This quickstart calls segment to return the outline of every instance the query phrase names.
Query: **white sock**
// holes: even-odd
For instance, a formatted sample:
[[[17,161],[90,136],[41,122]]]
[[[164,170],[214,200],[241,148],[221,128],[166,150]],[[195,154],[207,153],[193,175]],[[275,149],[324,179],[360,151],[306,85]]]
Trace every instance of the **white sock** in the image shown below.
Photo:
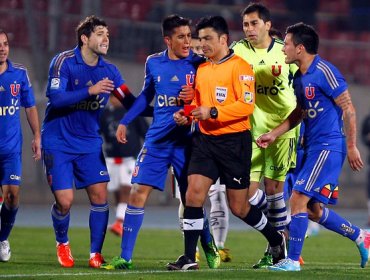
[[[127,208],[127,203],[123,203],[122,202],[118,203],[116,211],[116,218],[122,220],[124,220],[126,208]]]
[[[209,197],[211,202],[210,217],[210,223],[212,230],[212,232],[217,248],[223,248],[226,240],[229,228],[229,211],[228,206],[226,200],[226,195],[224,191],[215,191],[210,193]]]
[[[253,205],[257,206],[266,216],[267,214],[267,202],[265,192],[260,189],[258,189],[254,195],[249,199],[250,204]]]

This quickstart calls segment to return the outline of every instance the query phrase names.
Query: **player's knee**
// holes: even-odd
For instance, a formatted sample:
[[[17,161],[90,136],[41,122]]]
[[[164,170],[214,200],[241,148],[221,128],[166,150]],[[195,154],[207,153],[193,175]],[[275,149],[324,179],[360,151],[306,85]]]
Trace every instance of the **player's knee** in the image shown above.
[[[107,203],[107,193],[105,192],[97,192],[89,195],[90,201],[91,203],[96,204],[103,204]]]
[[[197,188],[193,188],[189,187],[186,193],[186,197],[185,202],[186,200],[186,206],[197,207],[202,207],[204,202],[205,198],[204,194]]]
[[[56,203],[56,207],[57,209],[63,216],[69,213],[70,210],[72,205],[72,201],[60,201]]]
[[[19,204],[19,198],[18,194],[12,194],[10,193],[9,195],[5,197],[4,201],[8,207],[9,206],[11,208],[17,208]]]
[[[250,208],[250,204],[248,203],[247,203],[229,202],[229,206],[231,213],[237,217],[242,218],[243,218],[246,216]]]
[[[148,196],[149,194],[142,189],[140,188],[134,188],[136,189],[132,189],[130,195],[129,200],[129,204],[135,207],[144,207]]]
[[[308,218],[313,221],[315,222],[319,222],[321,218],[323,212],[321,207],[312,207],[309,205],[307,210],[308,214]]]

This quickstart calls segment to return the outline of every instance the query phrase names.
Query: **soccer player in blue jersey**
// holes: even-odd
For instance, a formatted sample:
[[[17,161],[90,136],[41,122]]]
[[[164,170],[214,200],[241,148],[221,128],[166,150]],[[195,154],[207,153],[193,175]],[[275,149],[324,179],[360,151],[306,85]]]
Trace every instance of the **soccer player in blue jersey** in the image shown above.
[[[33,90],[26,68],[19,64],[11,62],[8,58],[10,48],[7,34],[4,30],[0,30],[0,183],[4,200],[1,210],[0,217],[1,221],[0,240],[0,261],[5,262],[9,261],[11,254],[8,238],[13,227],[18,209],[22,167],[22,136],[20,116],[20,108],[24,107],[29,125],[33,133],[34,137],[32,145],[33,156],[35,160],[39,160],[41,156],[40,143],[40,128]]]
[[[154,114],[153,121],[148,130],[143,147],[138,156],[131,183],[136,184],[131,191],[123,226],[124,231],[122,239],[120,256],[116,257],[108,264],[102,267],[106,269],[132,269],[132,256],[136,240],[143,221],[145,204],[152,190],[157,189],[163,191],[169,167],[172,165],[176,179],[179,184],[183,203],[187,186],[187,169],[191,139],[190,127],[183,127],[177,126],[173,119],[173,114],[193,99],[193,85],[196,68],[204,60],[190,51],[191,32],[190,27],[190,21],[177,15],[172,15],[165,18],[162,23],[162,32],[167,49],[162,52],[151,55],[147,59],[145,69],[145,79],[143,89],[137,100],[121,121],[116,134],[118,142],[127,144],[126,133],[127,125],[134,120],[143,109],[154,99]],[[211,268],[214,262],[219,262],[220,257],[207,227],[204,232],[204,238],[202,244],[206,254],[208,264]]]
[[[43,158],[47,179],[55,198],[51,213],[57,244],[57,254],[59,263],[64,267],[72,267],[74,263],[69,244],[68,232],[70,217],[70,210],[74,198],[73,185],[78,189],[85,189],[91,203],[89,220],[90,232],[90,252],[89,267],[98,268],[104,261],[101,252],[107,226],[109,211],[107,201],[107,184],[109,178],[102,150],[102,139],[99,133],[99,121],[101,113],[108,100],[109,94],[114,93],[126,107],[135,99],[130,93],[121,75],[116,67],[101,57],[107,54],[109,43],[109,32],[106,23],[93,15],[80,22],[76,30],[78,43],[76,48],[61,53],[55,56],[50,65],[47,89],[48,102],[42,129],[42,140]]]
[[[259,146],[266,147],[274,141],[278,136],[295,126],[303,119],[305,126],[304,138],[306,155],[302,166],[295,182],[290,202],[292,215],[290,229],[288,258],[268,268],[277,271],[300,271],[300,265],[298,260],[301,253],[308,224],[308,217],[326,228],[350,239],[357,245],[361,258],[360,266],[365,267],[368,261],[369,252],[370,236],[367,232],[354,225],[324,205],[336,204],[338,196],[338,179],[346,156],[351,167],[355,172],[363,168],[363,163],[356,142],[356,115],[347,84],[337,68],[317,55],[319,43],[319,37],[312,27],[303,23],[298,23],[287,28],[283,49],[287,63],[296,63],[300,69],[295,75],[293,84],[298,103],[296,108],[282,124],[268,133],[261,136],[257,141]]]

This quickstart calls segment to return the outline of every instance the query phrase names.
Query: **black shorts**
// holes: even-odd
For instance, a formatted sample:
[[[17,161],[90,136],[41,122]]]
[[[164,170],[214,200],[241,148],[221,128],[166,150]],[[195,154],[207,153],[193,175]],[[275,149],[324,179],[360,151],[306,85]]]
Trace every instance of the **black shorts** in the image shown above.
[[[188,170],[188,175],[195,174],[199,174],[210,178],[215,182],[220,177],[221,183],[226,185],[226,188],[235,189],[244,189],[249,187],[250,181],[250,174],[252,147],[252,139],[250,131],[248,130],[243,132],[221,135],[217,136],[207,135],[198,132],[193,135],[191,157]]]

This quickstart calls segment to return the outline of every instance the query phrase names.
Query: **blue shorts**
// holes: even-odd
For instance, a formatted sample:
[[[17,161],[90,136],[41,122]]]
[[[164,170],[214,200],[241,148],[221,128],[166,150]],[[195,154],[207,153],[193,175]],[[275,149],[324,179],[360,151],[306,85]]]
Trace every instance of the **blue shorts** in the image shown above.
[[[47,150],[43,150],[43,159],[47,180],[50,187],[53,192],[57,190],[72,189],[74,184],[77,190],[98,183],[110,181],[103,153],[102,151],[85,154],[74,154],[53,150]]]
[[[186,147],[182,146],[178,147],[168,147],[164,148],[148,147],[144,145],[139,154],[136,162],[131,182],[143,185],[148,185],[162,191],[164,190],[169,167],[172,165],[175,177],[179,185],[180,191],[183,195],[186,191],[187,187],[187,170],[190,154],[190,147]]]
[[[19,186],[21,182],[22,165],[22,161],[21,160],[22,155],[19,151],[19,153],[1,154],[0,155],[0,181],[1,185],[14,185]]]
[[[296,180],[297,176],[301,170],[304,159],[304,150],[303,148],[301,149],[297,149],[296,154],[296,156],[295,167],[290,169],[288,173],[287,172],[286,177],[284,185],[284,198],[285,200],[289,200],[290,196],[291,196],[293,187]]]
[[[319,202],[325,204],[336,204],[337,202],[339,190],[338,181],[346,155],[345,153],[333,151],[323,150],[321,151],[314,151],[307,153],[307,154],[302,167],[296,178],[295,184],[293,190],[297,191],[311,198],[315,202]]]

